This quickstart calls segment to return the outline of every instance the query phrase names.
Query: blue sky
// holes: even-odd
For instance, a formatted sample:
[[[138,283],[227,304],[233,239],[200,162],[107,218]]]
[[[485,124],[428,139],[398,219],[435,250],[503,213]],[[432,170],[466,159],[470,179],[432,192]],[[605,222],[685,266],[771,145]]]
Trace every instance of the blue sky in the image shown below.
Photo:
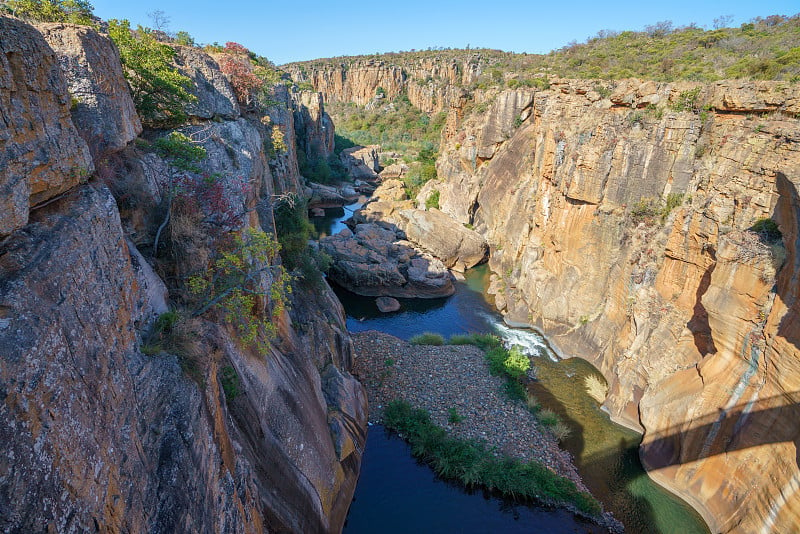
[[[153,25],[148,13],[161,9],[169,18],[171,31],[186,30],[200,43],[236,41],[279,64],[316,58],[439,47],[486,47],[518,52],[543,53],[563,46],[574,39],[580,42],[602,30],[640,30],[646,25],[669,19],[677,26],[693,23],[711,28],[714,19],[723,15],[732,15],[735,26],[754,17],[775,14],[792,15],[800,11],[800,2],[780,0],[732,0],[725,2],[674,0],[668,2],[626,1],[614,3],[582,0],[538,2],[531,0],[474,0],[450,1],[414,0],[357,2],[269,0],[138,0],[134,2],[114,0],[92,0],[97,15],[103,18],[129,19],[133,24]]]

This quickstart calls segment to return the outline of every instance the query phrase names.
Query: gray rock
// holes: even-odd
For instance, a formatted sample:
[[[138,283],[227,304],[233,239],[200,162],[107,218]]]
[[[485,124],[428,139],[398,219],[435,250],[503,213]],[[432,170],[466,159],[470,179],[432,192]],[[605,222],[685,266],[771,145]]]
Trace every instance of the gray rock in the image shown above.
[[[191,116],[205,119],[220,118],[230,120],[234,120],[239,117],[240,111],[236,96],[226,76],[222,73],[218,64],[213,58],[198,48],[182,46],[174,46],[176,53],[174,60],[179,72],[192,80],[191,93],[198,99],[186,105],[186,112]]]
[[[377,297],[376,300],[376,305],[379,310],[383,313],[387,313],[392,312],[399,310],[401,306],[398,300],[391,297]]]
[[[117,49],[109,38],[98,33],[91,27],[71,24],[53,23],[44,23],[36,26],[57,55],[60,66],[65,75],[73,102],[72,117],[76,127],[87,142],[94,157],[122,149],[142,132],[142,125],[135,108],[128,84],[124,76]]]

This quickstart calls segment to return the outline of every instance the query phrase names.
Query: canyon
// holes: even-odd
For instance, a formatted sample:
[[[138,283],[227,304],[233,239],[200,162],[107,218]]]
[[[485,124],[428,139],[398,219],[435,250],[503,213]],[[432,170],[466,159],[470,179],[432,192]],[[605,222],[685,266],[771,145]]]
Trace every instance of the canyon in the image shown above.
[[[489,64],[477,53],[394,63],[390,58],[320,61],[285,66],[293,81],[272,86],[264,103],[243,98],[234,76],[223,71],[227,53],[171,44],[175,69],[190,80],[185,123],[170,129],[149,129],[137,112],[117,49],[108,37],[89,27],[58,23],[31,25],[12,17],[0,17],[0,385],[0,438],[6,446],[0,461],[0,531],[65,531],[340,532],[357,482],[367,429],[367,395],[352,373],[354,352],[342,307],[327,284],[295,271],[290,293],[285,289],[288,252],[261,259],[246,287],[254,296],[248,307],[271,319],[272,333],[259,332],[253,344],[223,310],[196,303],[186,281],[216,265],[236,238],[277,233],[279,212],[299,200],[332,194],[323,187],[306,185],[297,157],[324,161],[334,154],[334,123],[325,111],[326,101],[381,108],[400,95],[424,113],[447,113],[433,179],[411,199],[390,179],[359,215],[361,244],[326,238],[359,261],[379,249],[398,258],[397,286],[428,277],[436,295],[450,294],[448,275],[487,260],[492,273],[489,291],[508,324],[537,328],[562,357],[580,356],[598,367],[610,385],[604,407],[614,420],[645,433],[639,453],[651,477],[693,504],[714,532],[791,532],[800,529],[797,405],[800,400],[800,173],[800,88],[796,82],[726,80],[712,83],[584,80],[540,77],[540,88],[473,87]],[[181,167],[158,144],[180,133],[205,154],[194,166]],[[375,147],[356,152],[373,176]],[[353,276],[353,289],[373,281],[369,272]],[[377,284],[367,295],[390,294]],[[392,247],[395,239],[408,239],[407,248]],[[309,84],[314,91],[299,91],[292,83]]]
[[[421,211],[432,194],[438,199],[438,211],[481,235],[488,242],[494,300],[509,324],[540,329],[560,355],[584,357],[600,369],[611,387],[604,406],[616,421],[644,432],[640,455],[651,477],[693,504],[714,532],[789,532],[800,525],[797,412],[800,346],[798,334],[798,192],[800,91],[795,83],[743,81],[657,83],[633,79],[610,82],[548,78],[547,89],[474,89],[472,106],[462,98],[439,98],[437,108],[413,97],[415,75],[433,76],[440,95],[466,93],[464,86],[440,89],[481,71],[467,59],[462,66],[392,65],[389,59],[318,62],[289,67],[332,100],[381,105],[380,87],[390,96],[406,89],[409,99],[425,111],[448,110],[437,166],[438,178],[424,185],[414,202],[378,199],[377,217],[405,229],[411,204]]]

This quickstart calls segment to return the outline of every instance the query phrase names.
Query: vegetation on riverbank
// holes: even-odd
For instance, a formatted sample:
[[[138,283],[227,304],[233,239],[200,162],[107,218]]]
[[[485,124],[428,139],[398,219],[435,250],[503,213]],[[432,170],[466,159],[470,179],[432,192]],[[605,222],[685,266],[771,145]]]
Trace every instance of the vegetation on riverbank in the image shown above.
[[[459,439],[448,436],[446,431],[431,422],[430,415],[425,410],[412,408],[406,401],[393,401],[386,406],[384,413],[384,425],[399,434],[410,443],[414,455],[429,464],[440,477],[457,480],[468,487],[483,487],[491,491],[496,491],[509,498],[527,500],[539,500],[547,503],[571,505],[581,512],[591,516],[597,516],[603,512],[599,502],[587,493],[579,490],[574,482],[560,476],[535,461],[526,462],[498,455],[478,441]]]

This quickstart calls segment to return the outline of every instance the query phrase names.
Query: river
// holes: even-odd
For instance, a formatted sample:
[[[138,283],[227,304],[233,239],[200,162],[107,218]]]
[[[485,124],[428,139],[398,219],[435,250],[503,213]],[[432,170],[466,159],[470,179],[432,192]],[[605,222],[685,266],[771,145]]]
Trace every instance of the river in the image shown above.
[[[401,311],[382,315],[375,306],[374,298],[355,295],[339,287],[333,286],[346,311],[348,329],[352,332],[379,330],[407,340],[422,332],[436,332],[446,337],[465,332],[496,333],[509,343],[520,345],[532,358],[539,379],[530,387],[543,406],[557,412],[573,431],[562,445],[572,454],[581,475],[593,494],[622,522],[629,533],[706,534],[710,532],[698,513],[682,500],[659,486],[648,477],[639,460],[638,449],[642,435],[612,422],[596,401],[588,395],[583,384],[585,375],[599,373],[590,363],[579,358],[558,359],[542,336],[533,330],[508,328],[486,299],[489,269],[485,265],[470,270],[463,281],[457,282],[455,295],[440,299],[400,299]],[[404,443],[387,435],[381,427],[371,427],[359,482],[344,531],[351,534],[374,532],[378,523],[382,532],[593,532],[592,528],[567,513],[530,506],[522,506],[486,495],[471,493],[437,479],[430,469],[415,463]],[[334,234],[344,227],[343,222],[360,203],[342,209],[326,210],[326,216],[311,219],[322,236]]]

